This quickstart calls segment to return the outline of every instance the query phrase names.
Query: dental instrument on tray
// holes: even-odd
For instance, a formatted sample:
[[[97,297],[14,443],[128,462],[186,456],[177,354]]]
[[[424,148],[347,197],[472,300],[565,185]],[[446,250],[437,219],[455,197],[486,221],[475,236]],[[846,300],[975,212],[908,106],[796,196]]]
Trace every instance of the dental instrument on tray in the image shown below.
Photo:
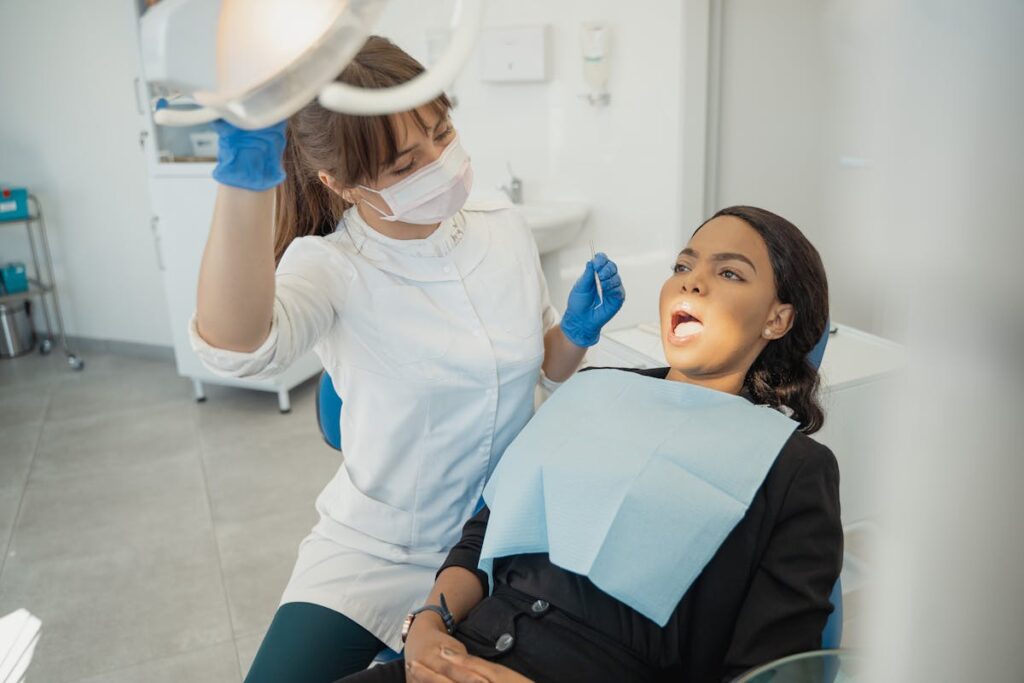
[[[598,274],[595,267],[594,275],[599,301],[598,306],[603,305],[603,288]],[[593,241],[594,240],[590,240],[590,248],[592,257],[592,261],[597,258]]]

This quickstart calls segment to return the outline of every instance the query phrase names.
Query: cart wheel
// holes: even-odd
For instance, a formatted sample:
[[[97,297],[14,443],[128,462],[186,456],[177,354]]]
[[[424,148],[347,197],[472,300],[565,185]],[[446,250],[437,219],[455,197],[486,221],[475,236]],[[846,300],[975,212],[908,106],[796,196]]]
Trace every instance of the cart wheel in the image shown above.
[[[77,371],[81,371],[84,366],[84,361],[75,355],[74,354],[68,356],[67,362],[72,369]]]
[[[39,350],[41,355],[47,355],[51,352],[53,345],[52,340],[48,339],[41,340]]]

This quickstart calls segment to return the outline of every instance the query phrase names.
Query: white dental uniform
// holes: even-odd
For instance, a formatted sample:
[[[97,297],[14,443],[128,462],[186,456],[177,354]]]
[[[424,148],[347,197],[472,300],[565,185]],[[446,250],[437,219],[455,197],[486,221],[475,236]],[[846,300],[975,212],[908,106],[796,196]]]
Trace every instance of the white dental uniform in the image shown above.
[[[355,209],[349,209],[333,235],[298,238],[288,247],[277,269],[273,324],[267,341],[253,353],[242,353],[213,348],[198,336],[194,318],[190,327],[193,348],[210,370],[233,377],[266,377],[282,370],[311,347],[317,353],[342,399],[343,465],[316,501],[320,520],[303,543],[282,602],[310,602],[338,611],[365,627],[394,650],[401,650],[400,627],[407,612],[423,604],[449,548],[459,539],[463,523],[472,515],[487,479],[506,447],[533,414],[534,389],[541,378],[544,333],[559,322],[551,305],[534,238],[522,219],[507,203],[467,203],[466,207],[424,240],[393,240],[370,228]]]

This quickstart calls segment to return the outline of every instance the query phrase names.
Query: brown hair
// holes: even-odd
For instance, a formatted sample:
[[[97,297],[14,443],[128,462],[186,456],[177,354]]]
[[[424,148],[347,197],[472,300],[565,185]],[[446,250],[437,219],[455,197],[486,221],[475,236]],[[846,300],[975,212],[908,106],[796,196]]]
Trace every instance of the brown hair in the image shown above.
[[[810,434],[819,430],[824,422],[824,413],[818,397],[820,379],[818,371],[809,360],[809,355],[825,332],[829,317],[828,281],[819,253],[798,228],[787,220],[767,210],[748,206],[732,206],[719,211],[708,221],[720,216],[734,216],[741,219],[757,231],[766,244],[770,259],[777,296],[782,303],[791,304],[795,310],[793,328],[782,338],[770,341],[752,365],[745,378],[744,387],[754,401],[777,408],[786,407],[792,411],[791,417],[798,422],[800,431]]]
[[[283,164],[287,179],[277,188],[275,215],[275,256],[278,262],[289,244],[299,236],[331,234],[349,204],[318,180],[318,171],[324,170],[346,187],[378,178],[380,172],[395,161],[398,151],[396,125],[399,119],[395,115],[361,116],[338,113],[324,108],[315,100],[288,119]],[[353,60],[338,76],[337,81],[360,88],[385,88],[408,82],[423,72],[425,67],[386,38],[371,36]],[[443,117],[452,106],[446,95],[442,94],[426,105]],[[424,131],[428,128],[418,111],[410,111],[416,124]]]

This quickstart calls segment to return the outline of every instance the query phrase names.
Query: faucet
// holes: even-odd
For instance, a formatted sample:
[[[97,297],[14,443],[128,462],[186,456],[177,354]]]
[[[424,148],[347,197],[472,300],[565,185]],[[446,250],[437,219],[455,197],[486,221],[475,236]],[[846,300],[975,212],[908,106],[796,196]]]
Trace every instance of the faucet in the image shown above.
[[[521,179],[516,176],[512,170],[511,165],[507,163],[507,168],[510,178],[508,185],[501,186],[500,189],[506,193],[512,203],[518,205],[523,204],[523,183]]]

